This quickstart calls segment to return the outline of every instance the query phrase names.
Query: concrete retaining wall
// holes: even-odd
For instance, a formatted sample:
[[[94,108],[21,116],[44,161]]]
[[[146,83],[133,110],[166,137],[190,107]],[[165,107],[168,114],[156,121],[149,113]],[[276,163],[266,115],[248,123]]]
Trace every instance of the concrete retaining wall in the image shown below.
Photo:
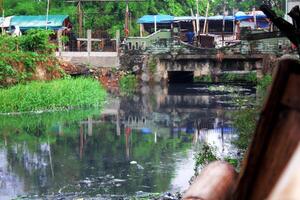
[[[102,67],[118,68],[120,65],[119,57],[117,52],[91,52],[90,54],[87,52],[60,52],[62,53],[57,52],[56,55],[59,58],[67,62],[69,62],[77,66],[81,66]]]

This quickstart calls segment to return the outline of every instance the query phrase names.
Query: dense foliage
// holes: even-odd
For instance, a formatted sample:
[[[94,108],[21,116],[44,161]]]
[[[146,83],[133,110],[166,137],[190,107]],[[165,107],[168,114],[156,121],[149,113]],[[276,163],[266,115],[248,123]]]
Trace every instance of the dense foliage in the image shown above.
[[[119,2],[84,2],[82,6],[84,11],[84,25],[86,29],[91,28],[94,30],[108,30],[109,34],[114,34],[118,29],[123,30],[126,6],[125,2]],[[148,1],[136,2],[130,2],[129,6],[130,12],[130,18],[131,34],[137,34],[139,29],[136,24],[136,19],[146,14],[168,14],[177,16],[184,15],[191,15],[191,8],[195,14],[196,12],[196,0],[188,0],[184,1],[178,0],[146,0]],[[40,14],[45,15],[46,11],[46,0],[4,0],[5,4],[6,15],[35,15]],[[210,1],[210,7],[209,14],[220,14],[226,8],[230,15],[234,9],[246,11],[251,11],[253,7],[257,8],[262,4],[263,0],[252,0],[248,1],[236,0],[229,0],[225,1],[221,0]],[[76,3],[71,3],[61,0],[51,0],[50,14],[66,14],[70,16],[73,23],[77,26],[76,22],[78,13],[77,12]],[[284,0],[273,0],[268,2],[273,5],[273,8],[279,10],[284,10]],[[205,14],[206,7],[208,0],[201,0],[199,3],[199,10],[201,16]]]
[[[0,112],[12,112],[33,111],[48,110],[59,109],[80,108],[84,107],[97,106],[102,104],[105,99],[106,95],[105,91],[96,80],[89,79],[83,78],[77,79],[67,79],[57,80],[49,82],[32,82],[25,85],[20,84],[6,89],[0,89]]]
[[[134,75],[132,74],[128,74],[124,76],[119,80],[119,84],[120,88],[122,94],[132,94],[136,89],[138,84],[137,77]]]
[[[13,37],[6,35],[0,35],[0,47],[1,45],[0,53],[0,87],[12,84],[19,83],[34,79],[40,79],[35,77],[38,66],[44,69],[47,77],[43,77],[46,79],[50,79],[60,77],[64,73],[60,69],[58,65],[58,60],[54,56],[53,52],[56,47],[49,42],[49,36],[53,32],[44,30],[30,30],[24,35],[20,37]]]
[[[249,107],[246,109],[242,109],[236,113],[235,117],[234,118],[234,126],[237,130],[238,136],[234,143],[242,152],[246,151],[250,143],[252,138],[255,131],[257,121],[259,117],[259,114],[262,108],[263,102],[265,99],[268,91],[268,87],[270,86],[272,82],[272,77],[269,75],[265,75],[262,79],[258,81],[257,90],[258,98],[256,103],[254,107]],[[242,108],[246,105],[241,105]]]

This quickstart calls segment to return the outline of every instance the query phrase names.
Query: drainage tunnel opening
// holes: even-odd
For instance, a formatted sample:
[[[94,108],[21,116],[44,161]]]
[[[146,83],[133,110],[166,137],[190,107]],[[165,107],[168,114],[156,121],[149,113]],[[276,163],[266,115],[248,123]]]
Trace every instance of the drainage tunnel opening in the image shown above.
[[[192,71],[168,71],[168,82],[171,83],[193,83],[194,76],[194,72]]]

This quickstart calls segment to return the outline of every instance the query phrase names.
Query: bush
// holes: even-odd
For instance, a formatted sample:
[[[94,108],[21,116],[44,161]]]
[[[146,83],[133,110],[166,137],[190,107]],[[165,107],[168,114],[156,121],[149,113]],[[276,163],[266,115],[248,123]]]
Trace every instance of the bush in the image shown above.
[[[264,97],[266,95],[268,87],[271,85],[272,81],[272,77],[271,75],[267,75],[263,77],[258,83],[257,88],[259,95],[263,96]]]
[[[45,53],[54,52],[52,51],[56,48],[55,47],[54,45],[49,43],[49,39],[50,35],[54,34],[54,32],[50,30],[39,30],[31,29],[33,30],[28,30],[26,33],[26,35],[20,37],[20,46],[23,51],[29,51],[36,52]]]
[[[19,47],[20,39],[20,37],[13,37],[6,35],[0,35],[0,45],[1,47],[0,52],[8,52],[17,51]]]
[[[39,66],[47,71],[51,76],[51,72],[58,71],[58,61],[52,53],[55,47],[55,46],[49,43],[49,36],[54,32],[47,30],[29,30],[26,34],[19,37],[13,37],[6,35],[0,35],[0,43],[1,47],[0,52],[0,85],[3,86],[22,82],[31,80],[36,71],[36,67]]]
[[[138,84],[136,76],[132,74],[127,74],[129,75],[126,75],[122,77],[121,78],[119,82],[119,85],[122,92],[129,93],[135,91]]]
[[[88,107],[101,105],[105,99],[106,93],[104,89],[100,85],[98,81],[91,79],[81,78],[73,79],[57,80],[49,82],[32,82],[28,84],[23,84],[17,85],[7,89],[0,89],[0,112],[4,113],[13,112],[39,111],[42,110],[56,110],[58,109],[63,110],[63,109]]]
[[[259,81],[258,82],[257,88],[259,96],[257,97],[258,99],[257,103],[254,107],[240,110],[234,115],[233,124],[237,131],[238,136],[234,143],[240,150],[245,151],[249,145],[254,134],[260,111],[267,93],[267,89],[269,85],[270,85],[272,81],[272,77],[270,75],[266,75]],[[244,106],[246,105],[240,105],[242,106],[240,107]]]
[[[210,75],[204,75],[200,77],[194,77],[194,82],[199,82],[212,83],[213,81],[212,76]]]

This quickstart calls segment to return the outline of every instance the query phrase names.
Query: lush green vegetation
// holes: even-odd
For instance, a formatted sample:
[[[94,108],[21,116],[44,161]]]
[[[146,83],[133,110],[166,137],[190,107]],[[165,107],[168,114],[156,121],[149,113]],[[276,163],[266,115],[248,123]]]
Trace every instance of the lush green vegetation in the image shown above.
[[[266,75],[264,78],[259,81],[257,87],[258,101],[257,101],[255,106],[250,108],[242,109],[236,113],[235,117],[234,118],[234,126],[237,130],[238,136],[237,140],[234,141],[234,144],[242,151],[246,151],[250,143],[255,130],[256,125],[262,105],[267,93],[267,90],[270,85],[272,81],[272,77],[270,75]],[[239,106],[244,107],[248,105],[246,105],[242,104]]]
[[[245,81],[252,84],[256,84],[257,82],[257,77],[255,72],[249,72],[251,73],[244,74],[228,73],[223,74],[220,76],[220,80],[218,81],[225,82],[236,82],[243,81],[243,82]]]
[[[255,72],[248,72],[250,73],[243,74],[229,73],[225,73],[219,76],[218,78],[218,82],[247,82],[251,84],[257,84],[257,77]],[[202,82],[209,83],[213,82],[213,78],[212,75],[205,75],[198,77],[194,77],[194,82]]]
[[[82,6],[83,6],[85,18],[84,29],[102,30],[107,30],[111,35],[115,34],[116,30],[123,30],[126,6],[125,2],[119,2],[84,2]],[[188,0],[184,1],[178,0],[148,0],[141,2],[130,2],[129,7],[131,19],[130,22],[130,26],[131,34],[138,35],[139,29],[136,23],[136,19],[146,14],[168,14],[177,16],[184,15],[191,15],[191,8],[196,14],[196,0]],[[46,0],[4,0],[4,6],[6,15],[46,15]],[[262,0],[239,1],[233,0],[229,0],[225,1],[221,0],[210,1],[210,7],[209,14],[212,15],[221,14],[225,5],[230,15],[233,9],[237,9],[245,11],[251,11],[253,7],[257,8],[262,4]],[[66,14],[70,16],[71,20],[75,25],[75,30],[77,26],[77,12],[76,3],[70,3],[66,1],[56,0],[51,0],[50,10],[50,14]],[[283,14],[285,0],[274,0],[272,7],[277,10],[281,10],[281,14]],[[200,15],[205,15],[206,7],[208,0],[199,1],[199,9]]]
[[[203,143],[200,149],[197,154],[196,154],[194,159],[195,159],[194,175],[197,176],[199,171],[199,169],[201,169],[207,165],[211,162],[216,160],[218,159],[216,155],[214,147],[208,144],[204,143]]]
[[[212,76],[210,75],[205,75],[198,77],[194,77],[194,82],[200,82],[209,83],[213,82]]]
[[[150,71],[152,75],[154,75],[157,69],[157,62],[154,57],[151,57],[148,62],[148,66]]]
[[[99,115],[100,109],[90,108],[89,109],[69,110],[58,112],[46,112],[38,114],[34,113],[28,113],[17,115],[0,115],[0,131],[25,130],[32,130],[38,128],[36,127],[43,128],[41,127],[49,128],[53,128],[53,126],[67,122],[75,122],[79,120],[85,119],[90,116]]]
[[[138,84],[137,77],[135,75],[131,74],[127,74],[127,75],[122,76],[120,80],[119,79],[119,84],[121,92],[121,93],[125,93],[126,94],[131,93],[135,91],[136,91],[137,86]]]
[[[57,80],[49,82],[33,82],[26,84],[21,84],[5,89],[0,89],[0,112],[4,113],[9,112],[13,112],[36,111],[42,110],[63,109],[84,107],[95,106],[101,105],[105,99],[106,93],[105,91],[96,80],[89,79],[83,78],[77,79],[71,79]]]
[[[52,31],[40,30],[29,30],[26,34],[20,37],[13,37],[5,35],[0,35],[0,47],[1,45],[0,54],[0,85],[5,86],[10,84],[21,83],[29,80],[36,79],[49,79],[61,77],[64,73],[59,67],[58,61],[52,53],[54,52],[55,46],[49,43],[49,35],[53,33]],[[36,74],[37,69],[39,66],[45,70],[46,74],[44,76],[46,77],[37,77]]]

